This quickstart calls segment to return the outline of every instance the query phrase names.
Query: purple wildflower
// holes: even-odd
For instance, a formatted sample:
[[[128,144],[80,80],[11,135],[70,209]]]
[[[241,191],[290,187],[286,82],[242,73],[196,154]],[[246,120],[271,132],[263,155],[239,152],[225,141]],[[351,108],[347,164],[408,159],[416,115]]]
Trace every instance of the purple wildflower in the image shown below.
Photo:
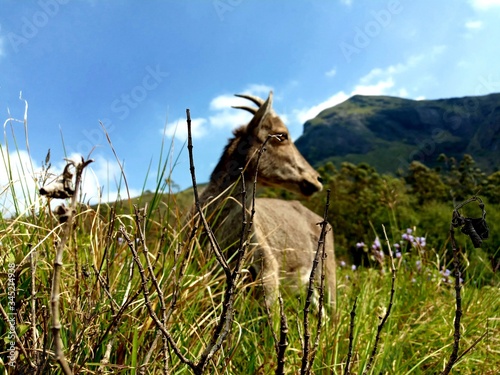
[[[426,245],[426,238],[424,237],[416,237],[415,239],[415,243],[421,247],[425,247]]]
[[[451,271],[448,269],[444,269],[446,270],[441,270],[440,272],[443,276],[448,277],[451,275]]]
[[[406,233],[405,232],[402,236],[402,239],[411,243],[415,242],[414,241],[414,236],[410,234]]]

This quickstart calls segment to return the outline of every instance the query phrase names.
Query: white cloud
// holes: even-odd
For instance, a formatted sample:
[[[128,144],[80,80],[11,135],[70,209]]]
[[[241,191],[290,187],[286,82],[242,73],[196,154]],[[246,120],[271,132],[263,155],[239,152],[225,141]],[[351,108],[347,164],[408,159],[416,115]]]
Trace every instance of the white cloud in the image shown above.
[[[209,121],[210,125],[216,128],[225,128],[232,129],[245,124],[250,120],[252,116],[249,112],[242,110],[237,110],[230,107],[235,106],[253,106],[255,105],[246,99],[241,98],[228,94],[224,94],[216,97],[211,101],[209,107],[211,111],[216,112],[211,116],[209,116]],[[248,94],[260,97],[265,100],[273,89],[274,88],[263,84],[252,84],[242,91],[242,94]]]
[[[250,84],[243,92],[243,93],[248,94],[250,94],[263,97],[263,98],[267,98],[269,92],[274,89],[270,86],[263,84]]]
[[[476,30],[481,29],[483,25],[482,21],[476,20],[478,21],[469,21],[465,23],[465,27],[470,30]]]
[[[220,95],[211,100],[211,101],[209,105],[210,110],[216,111],[221,110],[223,110],[233,105],[240,104],[238,103],[242,100],[232,95]]]
[[[34,176],[34,171],[40,169],[30,158],[28,153],[23,150],[18,150],[7,153],[6,149],[3,144],[0,150],[1,154],[0,171],[0,198],[1,214],[4,216],[14,215],[16,206],[20,212],[26,212],[31,205],[36,205],[36,182]]]
[[[353,91],[352,90],[351,96],[354,95],[388,95],[389,93],[388,89],[392,88],[394,85],[394,81],[391,76],[388,79],[382,80],[370,85],[357,85]]]
[[[491,8],[498,7],[500,7],[500,0],[471,0],[471,3],[473,7],[479,10],[487,10]]]
[[[372,69],[368,74],[364,76],[360,79],[360,83],[365,84],[372,82],[376,79],[387,79],[387,78],[395,75],[400,74],[416,66],[424,59],[424,55],[414,55],[409,58],[405,63],[395,64],[397,65],[391,65],[385,69],[377,68]],[[442,53],[443,46],[433,47],[433,53]]]
[[[330,70],[325,73],[325,76],[331,78],[335,76],[337,72],[336,68],[334,68]]]
[[[163,131],[165,136],[171,137],[175,137],[182,141],[186,141],[188,136],[187,125],[185,118],[179,118],[178,120],[168,125],[165,129],[161,129],[161,134]],[[208,131],[207,120],[203,118],[195,118],[191,120],[191,133],[193,138],[200,138],[207,134]]]
[[[253,116],[248,111],[232,108],[232,106],[245,106],[256,107],[249,100],[237,97],[232,94],[223,94],[211,99],[209,106],[209,110],[212,114],[205,118],[200,118],[192,119],[192,134],[193,138],[200,138],[208,134],[213,130],[224,129],[233,129],[248,123]],[[180,119],[167,126],[165,130],[161,129],[160,133],[170,137],[175,137],[184,142],[187,138],[186,119]],[[252,84],[240,93],[254,95],[266,99],[273,87],[262,84]]]
[[[228,109],[221,110],[213,116],[210,116],[209,119],[210,125],[216,128],[227,128],[232,129],[237,127],[248,123],[252,117],[252,116],[249,112],[235,109],[228,107]]]
[[[83,199],[86,203],[95,204],[102,202],[112,202],[118,199],[128,198],[127,193],[120,166],[115,159],[108,160],[103,155],[93,155],[94,162],[89,165],[84,172],[82,188]],[[132,198],[140,195],[141,191],[137,189],[131,189],[128,193]],[[75,154],[70,158],[73,160],[82,160],[80,155]],[[58,166],[62,170],[65,164],[63,163]],[[127,166],[124,165],[125,173],[125,179]]]
[[[4,56],[5,55],[4,38],[0,37],[0,57]]]
[[[2,216],[9,217],[15,215],[17,206],[18,213],[22,214],[32,210],[39,210],[44,203],[37,191],[43,183],[48,184],[61,174],[66,164],[64,160],[52,164],[48,174],[43,171],[41,166],[36,163],[25,150],[18,150],[7,153],[2,144],[0,160],[0,204]],[[94,155],[94,161],[85,169],[81,186],[82,198],[85,203],[94,204],[101,202],[111,202],[128,196],[122,177],[120,167],[115,160],[108,160],[100,155]],[[129,190],[131,198],[140,195],[141,191],[136,189]],[[74,154],[70,156],[70,160],[81,160],[81,156]],[[52,207],[59,205],[61,201],[53,198]]]
[[[303,123],[308,120],[313,118],[324,109],[337,105],[343,102],[349,98],[349,95],[342,91],[330,97],[324,101],[316,105],[309,108],[305,108],[301,110],[296,110],[294,113],[299,122]]]
[[[302,123],[317,116],[321,111],[339,104],[343,102],[353,95],[396,95],[402,97],[408,97],[409,93],[407,89],[403,87],[396,88],[396,78],[397,76],[417,68],[427,59],[432,59],[440,55],[445,51],[447,47],[442,45],[432,47],[431,52],[427,55],[418,55],[410,56],[405,62],[389,66],[385,68],[375,68],[359,79],[358,84],[355,85],[350,92],[341,91],[336,93],[320,103],[310,107],[299,110],[295,110],[293,113],[297,121]]]
[[[294,111],[294,115],[300,123],[302,123],[317,116],[321,111],[339,104],[343,102],[354,95],[388,95],[389,91],[388,90],[394,86],[394,82],[392,78],[387,78],[389,79],[381,80],[373,84],[357,84],[352,91],[347,95],[343,90],[337,93],[320,103],[309,108]]]
[[[440,55],[446,51],[448,47],[445,45],[435,45],[437,46],[433,46],[431,52],[431,57],[435,58],[436,57],[439,55]]]

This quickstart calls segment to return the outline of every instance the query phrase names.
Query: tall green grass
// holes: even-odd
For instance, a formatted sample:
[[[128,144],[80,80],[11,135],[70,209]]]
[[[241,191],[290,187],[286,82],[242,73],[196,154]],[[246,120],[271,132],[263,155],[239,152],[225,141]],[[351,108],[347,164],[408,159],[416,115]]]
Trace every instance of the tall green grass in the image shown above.
[[[60,295],[61,333],[66,358],[74,373],[129,374],[160,374],[167,368],[172,375],[190,372],[167,345],[168,356],[164,355],[162,338],[147,310],[139,273],[120,228],[132,238],[143,265],[148,257],[154,268],[147,285],[153,309],[160,315],[159,296],[150,281],[153,276],[158,280],[168,305],[178,290],[177,304],[166,325],[183,354],[195,361],[205,348],[222,309],[224,275],[217,263],[204,249],[206,241],[200,229],[188,245],[183,240],[189,236],[189,228],[184,226],[184,216],[192,201],[185,193],[169,194],[171,155],[161,144],[163,158],[156,168],[159,176],[155,190],[136,199],[93,206],[79,205],[72,233],[64,253]],[[27,210],[16,209],[14,216],[0,219],[0,264],[1,278],[0,303],[6,311],[8,303],[6,275],[14,264],[16,295],[15,315],[17,336],[25,352],[19,351],[13,367],[9,367],[9,326],[5,320],[0,321],[0,369],[9,373],[57,374],[61,371],[54,357],[50,315],[50,292],[56,244],[61,240],[61,227],[46,200],[37,193],[38,186],[24,184],[25,197],[30,197]],[[426,251],[407,251],[395,260],[397,269],[394,305],[382,333],[371,374],[434,374],[442,371],[451,352],[455,309],[455,294],[451,280],[442,272],[449,262],[429,243]],[[349,266],[339,267],[336,307],[327,310],[313,372],[319,374],[344,374],[348,355],[351,312],[355,297],[357,301],[354,322],[351,374],[362,374],[369,360],[379,322],[388,306],[391,282],[387,259],[375,267],[353,269]],[[235,305],[236,313],[230,336],[208,366],[207,374],[273,374],[277,365],[274,339],[257,288],[244,271]],[[481,277],[481,267],[475,267],[462,288],[463,307],[461,357],[453,370],[461,374],[496,374],[500,366],[500,295],[498,282],[477,288],[474,280]],[[304,296],[287,295],[283,290],[289,329],[285,373],[299,373],[301,362],[303,329],[302,318]],[[5,156],[5,147],[2,151],[3,163],[11,170],[12,160]],[[279,329],[279,317],[275,314],[270,318],[274,329]],[[383,232],[366,222],[366,232]],[[394,221],[389,233],[402,233]],[[137,219],[133,204],[144,208]],[[443,231],[442,246],[447,246],[447,233]],[[474,259],[481,264],[487,269],[487,259]],[[12,190],[2,187],[1,194],[5,196]],[[140,238],[146,239],[147,251],[141,243]]]

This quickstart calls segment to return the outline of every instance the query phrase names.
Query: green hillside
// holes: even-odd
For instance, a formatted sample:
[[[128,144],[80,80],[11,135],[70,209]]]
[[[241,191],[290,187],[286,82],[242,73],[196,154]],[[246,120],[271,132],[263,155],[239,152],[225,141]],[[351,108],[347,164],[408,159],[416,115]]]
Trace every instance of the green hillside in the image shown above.
[[[395,172],[400,169],[405,170],[414,159],[430,166],[435,165],[437,157],[442,153],[459,159],[466,153],[472,155],[478,166],[485,172],[492,172],[498,170],[498,161],[500,157],[500,94],[491,94],[484,96],[419,101],[385,96],[365,96],[357,95],[338,105],[323,111],[314,118],[305,123],[303,135],[297,139],[296,144],[301,153],[315,166],[324,165],[328,160],[338,164],[345,161],[354,163],[367,162],[381,172]]]

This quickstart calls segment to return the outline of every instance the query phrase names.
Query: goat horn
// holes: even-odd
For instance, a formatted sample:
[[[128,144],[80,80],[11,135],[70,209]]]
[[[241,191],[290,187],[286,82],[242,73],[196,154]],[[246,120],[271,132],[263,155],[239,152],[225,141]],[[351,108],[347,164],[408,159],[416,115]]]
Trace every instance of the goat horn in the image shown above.
[[[256,108],[245,106],[232,106],[232,108],[245,110],[249,112],[254,115],[256,114],[257,110]]]
[[[265,102],[264,100],[258,97],[252,95],[246,94],[235,94],[235,96],[247,99],[251,101],[259,107]]]

